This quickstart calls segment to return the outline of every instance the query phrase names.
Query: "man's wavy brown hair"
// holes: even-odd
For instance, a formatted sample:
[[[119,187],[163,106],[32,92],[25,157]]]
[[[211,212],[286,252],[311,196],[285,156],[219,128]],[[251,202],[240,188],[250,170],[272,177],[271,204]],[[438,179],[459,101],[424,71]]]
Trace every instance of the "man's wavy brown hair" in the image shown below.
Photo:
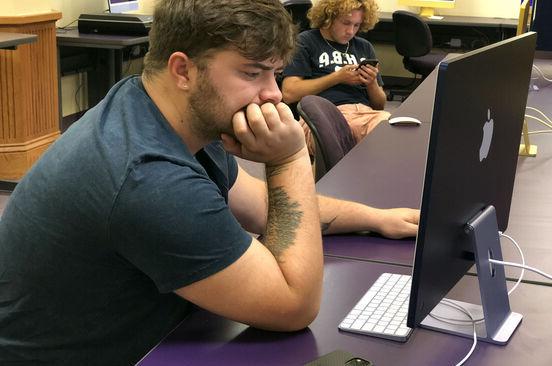
[[[175,52],[184,52],[201,68],[215,51],[227,49],[237,50],[244,57],[257,61],[272,59],[281,59],[287,63],[293,56],[297,31],[289,14],[278,0],[158,0],[155,7],[153,24],[149,34],[150,47],[144,62],[144,75],[151,76],[164,69],[171,54]]]
[[[379,8],[375,0],[317,0],[308,12],[307,16],[310,21],[311,28],[322,28],[322,29],[330,27],[339,16],[349,14],[354,10],[364,10],[364,17],[363,22],[358,31],[365,32],[371,30],[378,21],[377,10]]]

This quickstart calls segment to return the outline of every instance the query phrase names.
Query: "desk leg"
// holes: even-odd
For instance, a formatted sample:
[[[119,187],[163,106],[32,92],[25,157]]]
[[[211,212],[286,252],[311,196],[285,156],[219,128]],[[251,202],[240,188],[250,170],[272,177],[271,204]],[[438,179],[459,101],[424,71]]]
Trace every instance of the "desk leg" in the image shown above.
[[[17,184],[17,182],[15,181],[8,181],[0,180],[0,192],[4,192],[11,193],[15,188]]]
[[[102,100],[114,81],[114,74],[113,70],[114,60],[114,50],[94,49],[89,51],[91,57],[94,57],[95,61],[93,70],[90,70],[87,75],[88,103],[87,108],[92,108]]]
[[[93,74],[89,74],[88,84],[89,102],[88,108],[91,108],[96,105],[99,101],[103,99],[112,86],[122,78],[123,60],[123,49],[107,49],[97,55],[96,69]]]
[[[123,49],[110,49],[106,52],[108,52],[108,67],[109,87],[107,91],[116,83],[122,79],[123,75]]]
[[[108,66],[108,71],[109,89],[116,81],[115,71],[116,65],[115,54],[116,50],[110,49],[106,51],[108,56],[107,58]]]
[[[113,84],[121,80],[123,76],[123,49],[119,49],[115,51],[114,60],[114,73],[115,81]]]

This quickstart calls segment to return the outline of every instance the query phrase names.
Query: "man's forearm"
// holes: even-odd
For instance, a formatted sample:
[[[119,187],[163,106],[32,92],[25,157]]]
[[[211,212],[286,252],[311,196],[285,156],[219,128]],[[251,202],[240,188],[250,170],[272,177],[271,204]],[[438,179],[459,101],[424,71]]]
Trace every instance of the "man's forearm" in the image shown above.
[[[268,193],[268,212],[267,227],[264,238],[263,243],[275,257],[290,288],[299,292],[308,293],[317,300],[320,296],[321,290],[323,262],[318,204],[308,154],[305,148],[300,159],[284,165],[273,167],[267,166],[266,170]]]
[[[386,95],[382,87],[380,87],[374,80],[374,84],[370,87],[367,88],[367,92],[370,102],[372,108],[376,110],[383,110],[385,106],[386,100]]]
[[[379,217],[378,212],[381,210],[358,203],[331,198],[332,197],[319,196],[320,217],[322,233],[327,234],[346,233],[362,231],[371,231],[377,228]]]
[[[307,79],[295,80],[287,84],[285,78],[283,84],[283,98],[286,103],[291,103],[298,102],[303,96],[310,95],[317,95],[327,89],[339,83],[336,72],[314,79]]]

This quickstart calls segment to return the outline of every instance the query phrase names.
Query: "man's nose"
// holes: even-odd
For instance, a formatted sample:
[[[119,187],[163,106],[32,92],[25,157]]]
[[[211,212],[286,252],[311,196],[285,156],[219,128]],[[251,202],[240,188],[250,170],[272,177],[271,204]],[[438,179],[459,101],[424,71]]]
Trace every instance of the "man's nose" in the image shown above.
[[[259,94],[259,98],[262,105],[263,104],[269,102],[275,104],[281,102],[282,98],[282,94],[280,89],[276,81],[276,78],[272,75],[267,77],[267,79],[262,88]]]

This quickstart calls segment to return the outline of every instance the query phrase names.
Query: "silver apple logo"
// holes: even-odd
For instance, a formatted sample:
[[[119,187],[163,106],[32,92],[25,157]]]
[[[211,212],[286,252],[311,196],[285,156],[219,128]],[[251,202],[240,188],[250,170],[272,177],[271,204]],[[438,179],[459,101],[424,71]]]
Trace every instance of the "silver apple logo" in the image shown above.
[[[490,147],[493,134],[494,127],[494,123],[490,116],[490,109],[488,109],[487,114],[487,120],[483,126],[483,135],[481,145],[479,151],[479,156],[480,162],[487,157]]]

